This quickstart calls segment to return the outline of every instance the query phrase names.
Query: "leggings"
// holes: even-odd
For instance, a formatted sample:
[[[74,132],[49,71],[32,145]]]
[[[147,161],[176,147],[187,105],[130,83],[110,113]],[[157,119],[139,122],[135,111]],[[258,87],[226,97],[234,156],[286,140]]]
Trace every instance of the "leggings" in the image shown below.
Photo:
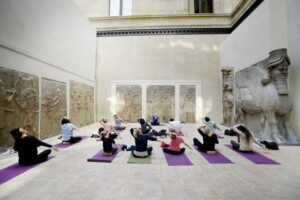
[[[184,153],[185,149],[186,148],[181,148],[180,151],[176,151],[170,150],[170,149],[166,147],[167,148],[163,148],[163,151],[166,153],[174,155],[179,155],[183,153]]]
[[[193,138],[194,145],[197,146],[200,151],[206,153],[207,151],[208,150],[204,149],[204,147],[202,143],[196,138]]]
[[[131,151],[133,156],[139,158],[143,158],[145,157],[140,157],[134,154],[135,146],[133,145],[129,148],[127,148],[127,151]],[[148,154],[146,157],[150,155],[153,149],[153,147],[148,147],[146,150]]]
[[[78,136],[76,137],[71,137],[69,141],[62,141],[65,142],[74,143],[79,142],[82,138]]]
[[[22,165],[32,165],[40,163],[46,161],[48,159],[48,155],[51,153],[51,149],[46,149],[48,150],[45,150],[39,154],[37,156],[34,160],[30,161],[20,162],[19,160],[19,164]]]
[[[234,149],[241,152],[248,153],[253,153],[253,151],[244,151],[240,150],[240,144],[232,140],[231,139],[231,143],[233,148]]]

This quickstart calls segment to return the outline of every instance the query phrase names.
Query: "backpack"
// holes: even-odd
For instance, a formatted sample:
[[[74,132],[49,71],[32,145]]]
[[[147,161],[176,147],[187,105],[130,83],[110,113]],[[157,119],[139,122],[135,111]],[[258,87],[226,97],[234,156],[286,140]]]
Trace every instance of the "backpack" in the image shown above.
[[[264,141],[259,142],[265,145],[267,149],[275,150],[279,150],[279,147],[277,143],[275,142],[269,142],[264,140]]]

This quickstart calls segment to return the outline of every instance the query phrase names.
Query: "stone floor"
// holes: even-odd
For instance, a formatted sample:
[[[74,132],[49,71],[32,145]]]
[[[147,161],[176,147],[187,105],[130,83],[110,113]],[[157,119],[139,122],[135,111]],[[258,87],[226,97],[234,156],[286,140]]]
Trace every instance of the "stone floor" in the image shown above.
[[[56,157],[16,177],[0,186],[0,199],[18,200],[23,199],[33,200],[38,199],[48,200],[59,199],[80,199],[89,200],[98,199],[111,200],[118,199],[143,200],[175,200],[179,199],[196,200],[239,199],[279,200],[286,199],[300,199],[300,147],[294,146],[281,146],[279,151],[265,151],[259,148],[255,149],[266,156],[282,164],[280,165],[256,165],[224,146],[224,144],[229,144],[230,139],[237,139],[226,135],[224,139],[219,139],[220,144],[215,148],[235,163],[233,164],[210,164],[195,150],[187,150],[186,154],[194,166],[168,166],[158,142],[149,142],[153,147],[152,164],[127,164],[129,152],[120,152],[112,163],[99,163],[87,162],[87,158],[91,157],[102,148],[102,143],[91,137],[71,147],[52,153]],[[196,131],[197,125],[193,124],[183,124],[183,131],[190,133],[184,139],[191,145],[193,137],[202,138]],[[128,128],[121,133],[123,138],[115,141],[118,143],[133,144],[133,139],[129,132],[129,128],[138,126],[135,124],[127,124]],[[0,169],[17,162],[17,154],[0,156]],[[82,128],[80,133],[75,134],[89,136],[99,128],[99,123]],[[60,141],[55,137],[45,141],[54,145]],[[167,127],[159,126],[156,131]]]

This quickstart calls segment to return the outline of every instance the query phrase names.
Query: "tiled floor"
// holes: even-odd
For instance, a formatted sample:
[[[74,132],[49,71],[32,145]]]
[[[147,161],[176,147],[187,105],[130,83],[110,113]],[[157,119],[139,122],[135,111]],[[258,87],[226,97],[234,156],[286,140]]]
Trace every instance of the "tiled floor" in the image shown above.
[[[142,200],[174,200],[181,199],[194,200],[243,199],[276,199],[300,199],[300,146],[281,146],[279,151],[264,151],[258,148],[256,150],[266,156],[282,164],[280,165],[258,165],[252,163],[223,145],[229,143],[230,139],[237,139],[226,135],[224,139],[219,139],[220,143],[217,148],[221,153],[234,162],[234,164],[210,164],[195,150],[187,149],[186,153],[194,166],[180,166],[176,167],[168,166],[163,155],[159,142],[149,142],[153,147],[152,164],[127,164],[129,152],[120,152],[112,163],[99,163],[87,162],[87,158],[91,157],[102,148],[102,143],[93,138],[89,138],[71,147],[52,153],[56,157],[20,175],[0,186],[0,200],[26,199],[30,200],[41,199],[45,200],[62,199],[99,199],[108,200],[119,199]],[[183,131],[188,132],[188,137],[183,138],[191,145],[193,137],[202,138],[196,131],[197,125],[193,124],[183,124]],[[133,144],[133,139],[129,132],[129,128],[137,126],[137,124],[128,124],[128,128],[121,133],[124,139],[116,140],[118,143]],[[17,154],[7,156],[0,156],[0,169],[17,162]],[[81,129],[84,135],[90,136],[101,125],[95,124]],[[55,137],[45,141],[55,145],[60,141]],[[159,130],[167,127],[159,126],[154,129]]]

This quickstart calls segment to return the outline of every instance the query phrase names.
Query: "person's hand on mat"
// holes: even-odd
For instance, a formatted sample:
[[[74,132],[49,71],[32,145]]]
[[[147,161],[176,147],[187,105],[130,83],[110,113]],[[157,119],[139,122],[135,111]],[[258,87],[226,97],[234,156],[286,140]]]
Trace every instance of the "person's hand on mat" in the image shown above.
[[[268,150],[264,144],[261,144],[261,146],[266,152]]]
[[[52,150],[56,151],[57,153],[59,151],[57,147],[53,146],[52,145]]]

